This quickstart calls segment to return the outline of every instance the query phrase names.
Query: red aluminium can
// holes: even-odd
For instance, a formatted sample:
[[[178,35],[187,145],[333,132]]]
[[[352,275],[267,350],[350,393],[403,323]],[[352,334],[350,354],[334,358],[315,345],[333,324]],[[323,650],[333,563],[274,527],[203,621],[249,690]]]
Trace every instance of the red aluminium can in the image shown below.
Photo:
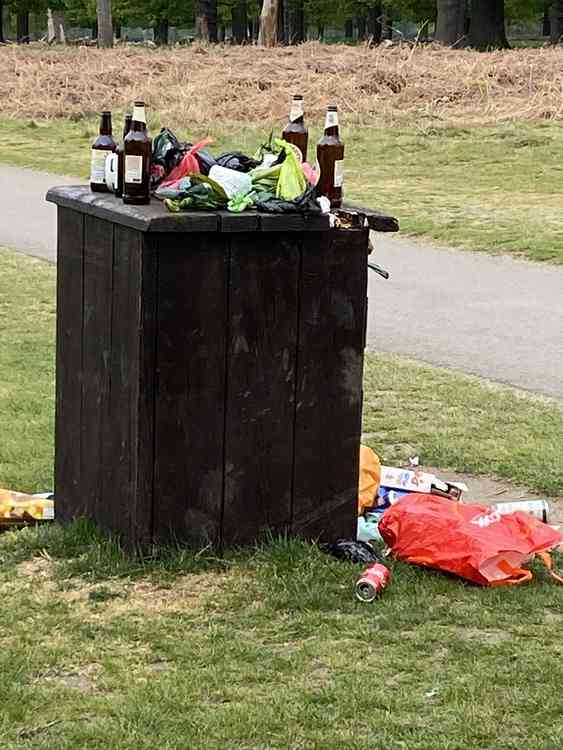
[[[387,567],[379,563],[374,563],[363,571],[356,583],[355,590],[357,599],[363,602],[372,602],[380,595],[390,582],[391,575]]]

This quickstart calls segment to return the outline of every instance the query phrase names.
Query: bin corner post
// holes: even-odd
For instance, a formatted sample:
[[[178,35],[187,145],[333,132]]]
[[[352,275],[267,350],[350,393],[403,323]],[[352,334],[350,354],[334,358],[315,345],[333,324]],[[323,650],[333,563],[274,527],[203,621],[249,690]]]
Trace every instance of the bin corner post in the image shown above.
[[[363,374],[367,301],[367,263],[369,232],[363,229],[352,231],[336,231],[306,237],[304,244],[300,318],[295,439],[293,532],[307,538],[332,540],[336,537],[355,538],[363,393]]]

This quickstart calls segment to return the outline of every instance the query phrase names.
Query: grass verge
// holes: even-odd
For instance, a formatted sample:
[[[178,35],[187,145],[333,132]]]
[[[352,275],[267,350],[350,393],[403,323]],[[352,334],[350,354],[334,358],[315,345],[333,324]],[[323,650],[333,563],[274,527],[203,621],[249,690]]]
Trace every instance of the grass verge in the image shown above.
[[[246,552],[229,551],[224,559],[170,547],[150,559],[129,558],[116,542],[82,522],[63,529],[55,525],[0,534],[0,633],[0,734],[3,750],[26,748],[151,750],[184,747],[217,749],[234,744],[245,750],[294,748],[353,749],[513,750],[525,741],[542,750],[560,748],[563,737],[559,690],[563,676],[563,590],[547,582],[539,569],[536,581],[522,589],[483,590],[442,575],[394,563],[392,586],[374,607],[355,602],[351,591],[358,567],[327,558],[309,544],[278,538]],[[563,436],[563,415],[556,405],[394,358],[368,357],[366,377],[365,426],[367,440],[390,462],[419,451],[426,462],[475,471],[493,471],[540,489],[561,490],[563,479],[556,455]],[[0,485],[30,490],[48,487],[51,483],[54,321],[54,269],[43,262],[0,251],[0,412],[3,416],[0,449]]]
[[[559,123],[518,121],[487,126],[459,127],[434,127],[421,120],[390,127],[349,126],[343,128],[347,146],[347,194],[349,198],[399,216],[403,233],[431,239],[449,245],[495,253],[508,253],[533,260],[563,263],[563,219],[560,208],[563,185],[563,166],[552,156],[563,149],[563,129]],[[96,132],[95,122],[17,120],[0,117],[0,161],[87,179],[89,167],[89,146]],[[263,128],[239,124],[217,126],[213,132],[215,152],[234,147],[251,153],[265,137],[271,124],[267,122]],[[193,141],[205,134],[195,129],[178,133]],[[315,143],[321,129],[312,127],[311,142]],[[150,122],[152,133],[157,132],[159,122]]]

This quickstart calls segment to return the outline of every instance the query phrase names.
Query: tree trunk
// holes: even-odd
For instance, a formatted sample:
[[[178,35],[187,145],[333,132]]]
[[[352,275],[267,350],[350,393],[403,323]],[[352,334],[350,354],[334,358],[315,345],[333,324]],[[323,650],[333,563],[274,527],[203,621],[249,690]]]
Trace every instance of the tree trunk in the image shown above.
[[[225,24],[221,22],[218,22],[217,27],[217,42],[223,43],[225,40],[226,35],[226,31]]]
[[[97,18],[92,22],[91,31],[91,35],[92,41],[97,40],[98,32],[98,25]]]
[[[286,0],[285,5],[285,26],[287,42],[290,44],[297,44],[302,43],[305,39],[305,21],[304,4],[303,0],[294,0],[292,1]]]
[[[323,41],[324,36],[325,32],[325,28],[324,24],[320,23],[318,24],[317,25],[317,37],[319,41]]]
[[[548,37],[551,35],[551,29],[550,8],[550,4],[545,4],[544,9],[542,23],[542,35]]]
[[[122,29],[122,25],[121,22],[115,21],[114,24],[114,35],[115,39],[120,40],[121,40]]]
[[[353,39],[354,31],[353,19],[346,19],[345,22],[344,31],[345,37],[348,41]]]
[[[393,40],[393,18],[389,15],[383,14],[382,19],[382,37],[387,40]]]
[[[111,0],[97,0],[97,13],[98,33],[97,37],[98,47],[105,48],[109,48],[113,47],[113,28],[112,21]]]
[[[196,13],[196,36],[203,41],[210,42],[217,42],[217,0],[197,0],[195,5]]]
[[[382,5],[380,1],[374,5],[368,8],[368,32],[373,44],[377,45],[380,44],[382,36],[382,26],[381,22],[382,10]]]
[[[246,42],[248,38],[248,24],[246,0],[237,0],[233,6],[231,12],[232,27],[233,39],[235,43],[242,44]]]
[[[469,36],[469,45],[478,50],[484,51],[492,49],[506,49],[510,47],[506,35],[504,13],[504,0],[472,0],[472,15]]]
[[[563,0],[555,0],[552,4],[551,8],[550,27],[550,39],[553,44],[557,44],[562,41],[563,33]]]
[[[264,0],[262,10],[260,17],[260,26],[259,30],[258,43],[263,46],[272,47],[276,45],[277,41],[278,9],[278,0]]]
[[[25,10],[17,13],[17,30],[16,28],[17,42],[20,43],[29,43],[29,11]]]
[[[57,43],[66,44],[65,25],[65,14],[63,10],[53,10],[50,8],[47,9],[47,25],[48,27],[47,40],[49,44]]]
[[[365,41],[367,37],[367,20],[365,16],[359,16],[356,18],[356,22],[358,33],[358,41]]]
[[[277,44],[286,44],[288,39],[286,22],[287,21],[286,14],[286,0],[278,0],[277,32]]]
[[[157,45],[168,45],[169,29],[169,22],[167,18],[160,18],[155,21],[153,28],[154,36],[154,40]]]
[[[438,0],[437,5],[437,16],[435,40],[445,45],[450,46],[455,45],[464,35],[465,13],[465,0]]]
[[[0,43],[4,43],[5,39],[4,40],[3,25],[3,4],[2,0],[0,0]]]

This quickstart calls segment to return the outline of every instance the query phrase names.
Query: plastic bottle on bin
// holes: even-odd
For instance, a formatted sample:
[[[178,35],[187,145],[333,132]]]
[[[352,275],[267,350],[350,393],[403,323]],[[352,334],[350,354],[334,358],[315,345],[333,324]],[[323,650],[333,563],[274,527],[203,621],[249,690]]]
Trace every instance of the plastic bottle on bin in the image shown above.
[[[152,151],[152,142],[147,133],[145,107],[144,101],[138,100],[134,105],[131,127],[124,141],[124,172],[123,201],[127,204],[141,205],[150,203],[150,182]]]
[[[110,192],[106,184],[106,159],[108,155],[116,150],[117,145],[112,136],[112,120],[110,111],[102,111],[98,136],[92,145],[91,152],[90,187],[93,192]]]
[[[324,134],[317,144],[317,159],[320,178],[317,187],[318,195],[327,197],[330,201],[332,208],[340,208],[342,201],[344,175],[343,171],[344,157],[344,142],[340,139],[339,130],[338,108],[330,105],[327,110]]]

